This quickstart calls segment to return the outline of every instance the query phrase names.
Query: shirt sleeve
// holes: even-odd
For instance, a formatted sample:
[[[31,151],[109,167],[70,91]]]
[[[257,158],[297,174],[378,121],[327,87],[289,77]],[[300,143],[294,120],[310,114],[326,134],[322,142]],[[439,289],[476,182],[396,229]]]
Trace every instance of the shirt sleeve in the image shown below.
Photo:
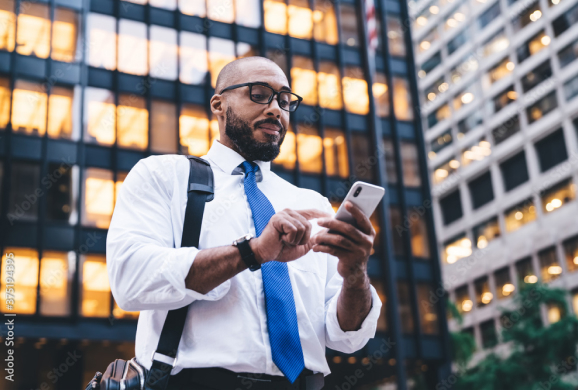
[[[372,300],[372,307],[358,330],[354,331],[343,331],[338,321],[337,314],[337,302],[343,286],[343,279],[337,271],[338,257],[327,254],[327,280],[325,290],[325,318],[326,346],[334,350],[346,353],[352,353],[360,349],[366,345],[369,339],[374,337],[376,332],[378,318],[381,312],[382,303],[374,287],[370,285]],[[325,197],[326,204],[330,207],[324,210],[334,215],[335,213]]]
[[[173,233],[173,222],[183,224],[184,212],[171,212],[171,199],[175,190],[175,180],[179,180],[176,156],[153,156],[139,161],[131,170],[124,181],[119,192],[107,237],[106,248],[107,266],[111,289],[116,302],[123,310],[134,311],[162,309],[167,310],[178,309],[191,303],[196,300],[218,300],[226,294],[230,287],[230,281],[226,281],[206,294],[202,294],[185,287],[185,280],[199,250],[195,247],[175,248]],[[186,182],[183,186],[183,192],[186,187]],[[188,177],[188,167],[185,182]],[[180,220],[174,216],[181,216]]]

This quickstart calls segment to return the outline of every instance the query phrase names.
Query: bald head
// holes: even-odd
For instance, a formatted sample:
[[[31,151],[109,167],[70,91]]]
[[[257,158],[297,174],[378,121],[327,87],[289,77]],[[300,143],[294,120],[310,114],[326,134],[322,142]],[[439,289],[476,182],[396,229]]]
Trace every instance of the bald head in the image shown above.
[[[240,58],[229,63],[221,70],[218,76],[215,91],[218,94],[225,88],[231,85],[247,82],[247,78],[251,73],[251,69],[254,69],[254,65],[258,64],[276,68],[282,73],[284,74],[280,67],[273,61],[267,58],[258,56],[253,56],[247,57]]]

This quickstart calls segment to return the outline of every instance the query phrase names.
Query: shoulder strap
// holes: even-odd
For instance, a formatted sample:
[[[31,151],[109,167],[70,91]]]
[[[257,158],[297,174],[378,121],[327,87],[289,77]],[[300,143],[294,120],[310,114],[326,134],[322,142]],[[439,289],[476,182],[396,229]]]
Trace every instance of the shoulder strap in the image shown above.
[[[205,203],[214,200],[214,182],[212,169],[207,161],[195,156],[187,156],[190,164],[190,170],[188,186],[187,202],[181,243],[181,247],[198,247]],[[147,378],[145,389],[150,390],[165,390],[167,385],[172,368],[176,365],[178,345],[182,334],[189,306],[169,311],[163,326],[156,351],[152,357],[153,363]]]

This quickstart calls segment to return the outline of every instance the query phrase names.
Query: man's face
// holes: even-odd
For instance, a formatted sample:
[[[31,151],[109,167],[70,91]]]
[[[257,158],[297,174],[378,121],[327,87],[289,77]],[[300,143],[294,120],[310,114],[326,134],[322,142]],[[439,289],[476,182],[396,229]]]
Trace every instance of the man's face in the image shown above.
[[[281,109],[276,98],[269,104],[259,104],[250,100],[249,93],[249,86],[225,92],[227,105],[225,120],[225,134],[242,155],[249,161],[259,160],[264,161],[270,161],[276,158],[280,152],[280,147],[284,139],[289,123],[289,112]],[[240,74],[232,84],[237,84],[249,82],[260,82],[269,84],[274,90],[279,91],[283,86],[288,86],[288,82],[283,72],[277,67],[266,62],[254,61],[248,66],[244,66]]]

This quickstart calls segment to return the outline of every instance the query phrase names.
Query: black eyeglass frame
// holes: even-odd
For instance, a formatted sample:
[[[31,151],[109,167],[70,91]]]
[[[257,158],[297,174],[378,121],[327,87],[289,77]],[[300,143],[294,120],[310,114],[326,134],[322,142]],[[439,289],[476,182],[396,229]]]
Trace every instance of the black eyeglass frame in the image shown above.
[[[221,90],[220,95],[224,92],[246,86],[249,86],[249,96],[252,101],[258,104],[270,104],[273,99],[277,96],[277,101],[280,108],[288,112],[295,112],[303,99],[302,97],[296,94],[286,90],[276,91],[270,86],[264,83],[256,82],[249,82],[247,83],[237,84],[229,86]],[[269,99],[266,103],[262,102],[257,102],[252,99],[252,89],[253,85],[257,85],[263,87],[269,88],[272,92]],[[297,103],[294,110],[292,111],[283,108],[279,99],[281,93],[288,93],[297,97]]]

